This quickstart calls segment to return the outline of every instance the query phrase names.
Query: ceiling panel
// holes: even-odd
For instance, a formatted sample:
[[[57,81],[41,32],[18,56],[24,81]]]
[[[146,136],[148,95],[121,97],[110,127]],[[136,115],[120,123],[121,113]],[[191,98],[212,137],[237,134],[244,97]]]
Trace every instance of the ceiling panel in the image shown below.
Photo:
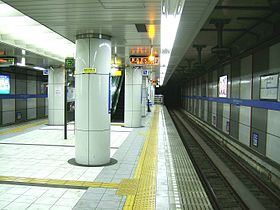
[[[166,85],[171,76],[182,59],[184,58],[187,51],[191,45],[194,39],[212,11],[216,4],[217,4],[218,0],[190,0],[185,2],[184,8],[182,14],[175,41],[171,56],[167,70],[163,85]],[[196,13],[194,14],[190,13],[194,10]]]
[[[27,15],[56,32],[73,42],[75,42],[75,38],[77,34],[90,32],[107,34],[112,36],[112,52],[115,46],[119,49],[117,55],[128,61],[129,49],[133,47],[151,47],[152,43],[154,47],[159,47],[160,43],[160,27],[161,5],[161,0],[92,0],[42,0],[38,1],[34,0],[5,0],[5,2],[19,10],[23,13]],[[151,24],[155,25],[155,36],[152,41],[148,36],[148,33],[138,32],[136,28],[135,24]]]
[[[168,72],[169,78],[173,77],[170,81],[178,83],[178,80],[184,81],[193,79],[210,69],[213,69],[217,63],[226,62],[226,60],[236,56],[250,48],[255,47],[264,42],[279,34],[280,12],[275,8],[280,8],[280,4],[277,6],[270,5],[268,0],[220,0],[211,13],[208,18],[202,16],[200,17],[206,21],[201,26],[195,22],[199,19],[193,18],[190,22],[186,13],[184,20],[189,23],[180,22],[183,26],[179,25],[179,31],[181,30],[177,35],[175,44],[177,50],[172,51],[172,61]],[[222,35],[223,33],[222,46],[230,49],[229,53],[225,53],[219,56],[212,52],[212,48],[217,47],[217,30],[215,25],[209,23],[211,19],[230,19],[229,24],[224,25]],[[188,60],[193,60],[193,64],[197,62],[198,54],[196,49],[191,46],[194,44],[201,44],[206,46],[202,51],[202,65],[193,65],[189,68]],[[189,36],[191,37],[196,37],[190,41],[191,39],[186,36],[180,35],[181,33],[189,35],[188,30],[193,29],[193,23],[196,27],[197,31],[195,36]],[[177,43],[184,43],[186,44],[183,46],[177,46]],[[195,9],[196,15],[199,10]],[[270,1],[276,3],[280,1]],[[181,55],[179,54],[181,49],[182,51]],[[165,84],[168,83],[166,79]],[[185,9],[183,13],[187,11]]]

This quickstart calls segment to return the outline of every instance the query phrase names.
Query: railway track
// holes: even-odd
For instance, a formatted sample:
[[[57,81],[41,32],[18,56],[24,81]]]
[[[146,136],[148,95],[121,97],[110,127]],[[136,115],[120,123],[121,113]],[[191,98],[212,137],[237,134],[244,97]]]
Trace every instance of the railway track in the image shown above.
[[[268,187],[266,185],[241,163],[240,159],[236,158],[233,154],[224,148],[216,141],[209,138],[201,128],[195,126],[186,115],[177,111],[169,111],[172,118],[176,126],[186,148],[193,162],[199,176],[206,190],[208,196],[214,209],[280,209],[280,200],[279,193],[273,191]]]

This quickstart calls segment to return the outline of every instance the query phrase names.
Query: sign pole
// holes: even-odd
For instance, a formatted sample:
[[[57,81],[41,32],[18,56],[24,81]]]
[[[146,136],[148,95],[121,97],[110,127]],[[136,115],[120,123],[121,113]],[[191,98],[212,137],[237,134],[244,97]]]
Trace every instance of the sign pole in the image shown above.
[[[67,139],[67,90],[68,78],[67,80],[68,76],[68,71],[73,71],[75,68],[75,59],[72,57],[67,57],[65,60],[65,78],[64,95],[64,139]]]
[[[64,139],[67,139],[67,70],[65,70],[65,79],[64,94]]]

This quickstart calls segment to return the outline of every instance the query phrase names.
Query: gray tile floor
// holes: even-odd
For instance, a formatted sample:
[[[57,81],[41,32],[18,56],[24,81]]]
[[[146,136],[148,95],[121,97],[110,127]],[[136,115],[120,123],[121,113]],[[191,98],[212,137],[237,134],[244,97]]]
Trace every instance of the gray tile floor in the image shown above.
[[[111,126],[111,156],[118,161],[116,164],[104,167],[83,167],[70,165],[66,161],[74,157],[74,125],[69,125],[69,140],[63,140],[63,131],[61,127],[57,126],[52,127],[44,125],[37,126],[37,128],[28,129],[24,132],[16,135],[12,134],[0,135],[0,175],[5,176],[24,176],[38,178],[70,179],[75,180],[103,182],[114,182],[118,183],[123,179],[132,178],[145,140],[145,133],[148,131],[151,121],[152,112],[147,117],[143,119],[143,127],[133,129],[116,126]],[[69,209],[81,210],[98,209],[122,209],[125,202],[126,196],[116,196],[116,189],[94,188],[89,188],[85,190],[71,189],[0,184],[0,209],[14,209],[18,210],[25,209],[56,209],[60,210]],[[172,145],[180,139],[174,130],[174,126],[168,113],[163,106],[160,110],[158,129],[157,178],[156,209],[160,210],[169,209],[182,209],[180,194],[175,171],[172,151]],[[43,146],[40,144],[48,144],[48,146]],[[32,145],[20,145],[29,143]],[[194,172],[193,176],[197,176]]]

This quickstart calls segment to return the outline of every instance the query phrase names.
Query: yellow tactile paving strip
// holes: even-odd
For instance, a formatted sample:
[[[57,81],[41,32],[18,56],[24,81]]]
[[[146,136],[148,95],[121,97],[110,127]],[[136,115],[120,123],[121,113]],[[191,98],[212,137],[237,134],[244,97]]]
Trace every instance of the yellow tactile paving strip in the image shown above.
[[[0,176],[0,182],[11,183],[11,184],[16,183],[28,184],[33,185],[50,185],[60,187],[66,187],[64,186],[73,187],[81,187],[86,188],[90,187],[97,188],[103,188],[118,189],[119,187],[119,183],[96,182],[82,181],[68,180],[54,179],[34,178],[25,177],[5,176]]]
[[[159,115],[159,111],[160,107],[156,106],[153,117],[151,126],[146,136],[145,142],[138,162],[134,176],[132,181],[135,181],[134,185],[130,183],[134,189],[134,193],[131,193],[131,189],[127,192],[122,193],[127,195],[127,197],[123,210],[132,209],[138,209],[142,210],[147,209],[151,210],[155,209],[156,187],[156,181],[157,147],[157,135]],[[117,193],[121,194],[119,189]]]
[[[0,135],[1,135],[17,132],[21,132],[25,130],[26,129],[40,125],[48,123],[47,122],[47,120],[42,120],[44,121],[41,121],[34,123],[27,124],[14,127],[8,129],[3,131],[0,131]]]
[[[116,195],[122,195],[127,196],[127,198],[123,209],[139,209],[143,210],[146,209],[151,210],[155,209],[156,187],[156,178],[157,156],[157,133],[158,127],[159,113],[160,107],[156,105],[153,115],[152,122],[151,126],[146,134],[139,134],[145,136],[145,140],[139,160],[136,168],[135,173],[132,179],[123,179],[120,183],[94,182],[83,181],[67,180],[54,179],[34,178],[25,177],[5,176],[0,176],[0,183],[20,184],[45,186],[68,187],[77,187],[86,188],[90,187],[97,188],[101,188],[118,189]],[[10,129],[6,131],[0,132],[0,134],[3,134],[22,131],[28,128],[46,123],[46,121],[41,121],[36,123],[25,125]]]

